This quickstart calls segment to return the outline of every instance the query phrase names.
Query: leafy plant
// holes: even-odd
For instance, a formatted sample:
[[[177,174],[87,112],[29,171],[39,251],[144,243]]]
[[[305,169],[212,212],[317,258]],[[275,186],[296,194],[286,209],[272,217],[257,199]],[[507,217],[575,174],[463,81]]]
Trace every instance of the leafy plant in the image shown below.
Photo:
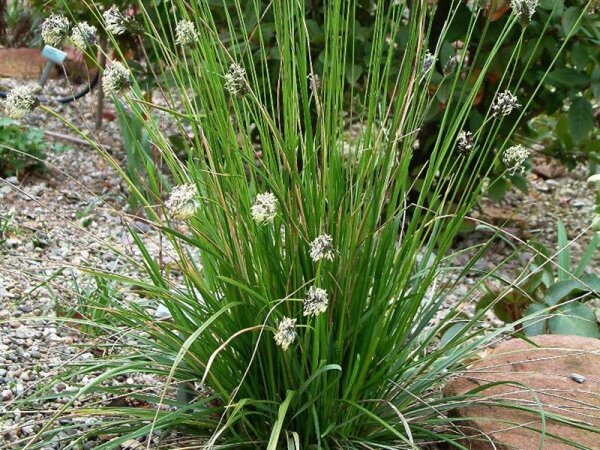
[[[157,167],[143,163],[147,178],[143,189],[100,146],[96,147],[121,174],[165,239],[182,278],[170,277],[141,234],[131,233],[141,255],[140,277],[94,269],[97,276],[130,286],[170,311],[169,320],[157,320],[145,304],[119,304],[109,310],[125,336],[113,345],[117,354],[75,368],[73,376],[103,372],[76,393],[57,415],[66,412],[84,393],[101,392],[103,381],[133,372],[152,374],[165,381],[160,393],[138,393],[115,387],[112,392],[151,403],[151,408],[120,407],[84,408],[78,414],[101,417],[103,423],[78,439],[69,438],[68,448],[74,448],[89,435],[109,436],[99,449],[117,448],[125,441],[175,428],[206,436],[206,447],[315,449],[416,448],[434,440],[463,448],[448,412],[465,398],[441,398],[438,387],[492,337],[483,335],[476,316],[441,343],[437,338],[457,316],[456,308],[439,321],[434,320],[445,299],[435,283],[447,267],[451,243],[482,191],[480,174],[489,174],[511,137],[498,132],[506,122],[517,123],[530,98],[520,97],[523,106],[511,119],[488,108],[477,126],[469,126],[478,150],[457,157],[457,137],[467,123],[490,66],[513,32],[525,33],[515,13],[505,21],[485,55],[476,49],[470,63],[460,58],[455,71],[435,82],[428,46],[439,56],[447,29],[436,35],[429,34],[436,9],[427,2],[369,2],[349,0],[323,1],[323,52],[312,51],[311,2],[227,2],[226,26],[220,25],[211,0],[151,3],[161,14],[142,13],[154,60],[163,62],[159,76],[170,79],[170,90],[164,92],[165,103],[152,103],[137,82],[116,91],[144,130],[177,185],[165,203]],[[412,168],[426,118],[439,112],[440,119],[421,169],[420,188],[414,199]],[[489,92],[490,101],[506,89],[518,90],[522,47],[517,47],[507,59],[498,90]],[[180,132],[190,130],[184,161],[176,155],[156,109],[174,119]],[[196,26],[186,45],[173,45],[172,26],[184,18]],[[480,20],[476,12],[463,20],[459,39],[470,48]],[[182,383],[199,388],[190,403],[175,400],[173,385]],[[29,442],[30,449],[59,433],[49,421]],[[373,20],[364,40],[354,39],[365,14]],[[443,89],[449,100],[442,111],[434,111],[433,101]],[[453,4],[449,16],[454,17],[463,5]],[[272,14],[272,29],[261,21]]]
[[[43,162],[46,158],[46,152],[49,146],[44,139],[44,132],[40,129],[16,124],[14,121],[4,117],[0,117],[0,176],[6,177],[31,170],[39,170],[45,167]]]
[[[477,309],[485,309],[493,304],[493,310],[501,320],[511,323],[532,316],[529,320],[522,321],[522,328],[525,334],[529,336],[548,333],[578,335],[590,337],[600,337],[600,333],[594,309],[585,303],[600,296],[600,279],[595,273],[585,273],[587,267],[593,259],[600,244],[600,235],[594,234],[584,251],[578,264],[574,266],[569,249],[570,243],[563,223],[559,219],[557,227],[557,252],[553,255],[542,243],[530,241],[529,245],[536,253],[528,267],[529,273],[522,282],[516,282],[508,291],[500,291],[487,285],[488,292],[478,302]]]

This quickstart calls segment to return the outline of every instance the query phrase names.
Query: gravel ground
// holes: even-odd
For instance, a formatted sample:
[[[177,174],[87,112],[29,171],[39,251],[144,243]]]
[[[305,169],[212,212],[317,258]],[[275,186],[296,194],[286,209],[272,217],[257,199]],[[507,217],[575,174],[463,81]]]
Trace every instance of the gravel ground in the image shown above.
[[[0,226],[6,230],[0,244],[0,407],[0,448],[20,448],[23,442],[37,433],[41,427],[68,400],[59,394],[77,388],[60,382],[52,390],[59,398],[42,402],[26,411],[15,406],[18,401],[30,395],[37,386],[55,375],[70,363],[95,358],[84,343],[90,342],[81,331],[64,319],[71,314],[79,293],[86,295],[96,286],[84,268],[92,267],[127,275],[139,274],[136,265],[128,261],[128,256],[140,260],[140,253],[133,243],[128,227],[132,227],[142,235],[153,256],[161,256],[164,264],[169,264],[170,246],[164,246],[157,232],[140,218],[128,213],[126,188],[114,171],[90,146],[74,145],[67,152],[48,154],[46,172],[30,174],[19,180],[15,176],[0,180]],[[92,97],[75,105],[57,106],[60,111],[101,142],[118,159],[122,158],[118,123],[107,119],[101,131],[97,134],[90,125],[93,121]],[[74,135],[60,121],[38,111],[26,119],[27,123],[59,133]],[[142,383],[158,385],[158,381],[135,375],[115,381],[129,385]],[[94,425],[93,420],[70,420],[73,435]],[[126,302],[139,300],[134,292],[118,292]],[[63,432],[46,450],[62,448],[59,439],[67,437]],[[81,448],[92,449],[99,443],[91,440]],[[75,381],[85,385],[90,378],[78,377]],[[109,105],[107,117],[114,117]],[[134,448],[130,442],[125,448]]]
[[[42,425],[66,400],[62,397],[40,403],[38,407],[23,412],[14,406],[16,401],[29,395],[37,385],[55,374],[69,361],[93,358],[85,346],[86,339],[79,330],[56,318],[58,311],[70,311],[77,290],[90,289],[94,285],[81,269],[87,266],[97,267],[125,274],[137,274],[137,268],[120,255],[140,256],[131,241],[127,225],[132,225],[151,242],[158,243],[150,248],[155,256],[160,250],[158,233],[136,217],[127,215],[125,186],[113,171],[89,146],[75,146],[70,151],[49,155],[47,172],[17,180],[13,177],[0,181],[0,218],[8,229],[5,242],[0,245],[0,429],[0,448],[20,448],[18,442],[34,435]],[[556,242],[556,219],[564,219],[570,238],[583,233],[584,237],[573,244],[574,254],[581,253],[594,208],[594,192],[587,186],[585,170],[581,168],[556,179],[547,179],[531,174],[529,195],[511,190],[500,205],[484,200],[481,211],[474,214],[484,220],[491,220],[501,224],[508,217],[507,229],[523,240],[533,236],[550,245]],[[60,110],[89,132],[94,133],[87,125],[93,121],[92,99],[88,98],[76,106],[62,106]],[[108,120],[97,138],[118,157],[121,152],[117,122]],[[492,269],[513,250],[498,239],[487,256],[476,264],[477,269]],[[60,121],[38,112],[27,120],[58,133],[71,133]],[[478,280],[475,276],[466,278],[448,299],[449,307]],[[485,232],[472,232],[456,245],[463,248],[489,238]],[[506,275],[513,276],[520,268],[515,262],[502,269]],[[57,396],[73,387],[59,382],[53,389]],[[81,419],[78,429],[95,426],[93,421]],[[140,381],[133,375],[119,382],[130,384]],[[124,300],[136,300],[134,292],[123,292]],[[62,448],[57,442],[47,446],[46,450]],[[98,442],[90,441],[83,448],[92,449]],[[472,312],[472,303],[464,308],[467,313]],[[496,320],[489,316],[490,324]],[[107,244],[116,250],[108,250]]]

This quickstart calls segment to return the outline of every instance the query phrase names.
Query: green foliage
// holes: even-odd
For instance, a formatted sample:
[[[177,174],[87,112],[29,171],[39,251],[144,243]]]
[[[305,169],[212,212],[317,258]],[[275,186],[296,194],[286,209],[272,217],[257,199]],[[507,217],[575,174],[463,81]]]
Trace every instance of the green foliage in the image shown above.
[[[164,178],[160,172],[154,173],[155,162],[152,158],[151,145],[148,132],[145,127],[145,119],[127,110],[125,106],[120,103],[116,103],[116,109],[121,131],[121,141],[126,154],[125,167],[128,178],[133,181],[141,192],[161,191],[157,184],[160,179],[164,184]],[[129,196],[130,208],[134,209],[140,205],[135,196]],[[148,186],[148,180],[152,185]],[[152,174],[151,178],[147,175]]]
[[[57,315],[63,319],[71,319],[72,323],[83,333],[89,337],[96,337],[101,336],[107,327],[114,325],[114,316],[110,313],[110,309],[115,307],[121,299],[116,283],[105,278],[92,275],[91,280],[89,278],[82,282],[73,277],[74,283],[74,305],[69,305],[66,309],[63,305],[57,304]]]
[[[49,147],[44,137],[44,133],[42,129],[18,125],[10,119],[4,117],[0,117],[0,176],[5,177],[32,170],[39,170],[44,168],[43,162],[46,158],[46,153]]]
[[[14,227],[12,223],[12,216],[7,214],[0,214],[0,246],[2,246],[8,238],[10,234],[14,231]]]
[[[488,286],[488,292],[478,302],[477,309],[484,309],[492,305],[494,311],[499,318],[506,322],[523,322],[520,326],[525,334],[529,336],[548,333],[577,335],[600,338],[600,334],[594,309],[584,302],[600,298],[600,277],[593,273],[584,273],[595,256],[600,242],[600,235],[594,234],[583,253],[577,266],[573,267],[569,248],[570,244],[563,223],[559,220],[557,231],[558,241],[557,250],[555,254],[539,242],[529,242],[530,247],[537,253],[528,267],[528,273],[523,277],[525,281],[516,283],[507,290],[501,292]]]
[[[152,256],[147,239],[134,231],[131,235],[142,257],[140,277],[91,269],[98,276],[134,289],[145,299],[108,308],[119,338],[110,357],[76,367],[72,375],[94,374],[92,381],[78,390],[58,414],[66,412],[81,395],[102,391],[103,382],[135,371],[156,375],[165,383],[161,392],[114,387],[113,393],[148,402],[152,408],[118,407],[89,408],[80,413],[101,418],[104,422],[87,433],[109,436],[99,449],[117,448],[129,439],[177,428],[208,436],[207,447],[315,449],[418,448],[425,441],[443,441],[460,449],[462,437],[455,434],[450,412],[462,399],[441,397],[439,387],[453,373],[462,370],[477,349],[495,335],[483,335],[477,317],[466,321],[458,314],[460,303],[436,321],[447,292],[436,283],[451,266],[451,244],[482,191],[481,175],[489,175],[510,134],[501,127],[518,122],[525,109],[508,118],[494,116],[488,108],[475,115],[477,94],[487,81],[492,63],[503,54],[504,45],[521,29],[515,16],[494,26],[490,48],[477,41],[480,18],[454,3],[449,13],[462,19],[451,40],[460,40],[482,57],[458,62],[455,72],[442,77],[437,70],[422,71],[426,49],[444,41],[447,30],[431,35],[436,10],[426,2],[334,0],[319,2],[226,2],[203,0],[192,2],[154,2],[142,16],[160,78],[171,80],[162,104],[154,104],[137,81],[122,97],[133,131],[130,138],[151,142],[178,188],[165,203],[159,168],[143,162],[138,166],[147,171],[144,185],[109,158],[165,239],[181,278],[171,277],[161,258]],[[502,89],[517,89],[524,47],[518,46],[503,59]],[[172,29],[178,19],[192,19],[198,32],[198,43],[189,47],[173,46]],[[456,136],[468,124],[477,142],[477,150],[457,159]],[[304,313],[311,287],[325,290],[328,302],[316,317]],[[175,121],[184,141],[185,158],[178,157],[162,119],[166,115]],[[255,219],[257,195],[271,193],[277,204],[268,221]],[[202,387],[188,404],[169,395],[176,384]],[[32,439],[31,449],[58,433],[51,420]],[[334,247],[320,259],[312,242],[326,233]],[[420,160],[419,192],[414,194],[412,168]],[[171,317],[158,321],[153,312],[158,305],[167,308]],[[437,119],[435,133],[422,134],[432,116]],[[442,111],[435,106],[442,93],[448,99]],[[284,334],[279,329],[283,323],[293,328]],[[317,74],[322,82],[318,88],[311,82]],[[519,100],[525,106],[530,98],[522,94]],[[69,438],[72,449],[82,441]],[[464,276],[473,261],[458,273]],[[553,69],[549,63],[541,77]]]

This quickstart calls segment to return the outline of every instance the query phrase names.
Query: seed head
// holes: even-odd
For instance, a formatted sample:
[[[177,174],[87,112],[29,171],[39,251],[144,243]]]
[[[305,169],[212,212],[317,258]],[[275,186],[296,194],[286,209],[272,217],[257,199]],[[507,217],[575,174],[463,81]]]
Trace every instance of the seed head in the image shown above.
[[[457,141],[457,146],[461,154],[469,154],[473,147],[473,137],[471,132],[467,131],[468,132],[462,131],[458,134]]]
[[[198,33],[193,22],[189,20],[180,20],[176,26],[176,43],[183,46],[191,46],[198,43],[199,39]]]
[[[525,27],[528,26],[531,21],[531,19],[536,10],[538,6],[539,2],[538,0],[511,0],[511,6],[515,13],[517,14],[519,22]]]
[[[434,55],[427,51],[424,56],[423,58],[422,67],[422,78],[426,77],[429,72],[433,67],[435,63],[436,59]]]
[[[530,154],[530,150],[519,144],[506,149],[502,158],[504,164],[511,175],[514,175],[518,173],[523,173],[525,170],[525,161],[529,158]]]
[[[327,259],[331,261],[334,259],[334,254],[333,241],[330,235],[324,234],[319,236],[311,242],[310,247],[310,251],[309,253],[312,260],[316,262],[322,259]]]
[[[244,68],[239,65],[235,63],[232,63],[228,71],[224,76],[225,80],[224,86],[227,91],[233,96],[238,95],[242,95],[247,91],[247,86],[245,77],[246,73]]]
[[[277,345],[281,347],[285,352],[294,341],[297,335],[295,329],[296,319],[292,319],[287,317],[283,317],[283,319],[279,322],[276,334],[274,335],[274,339]]]
[[[307,77],[307,78],[309,82],[309,87],[311,91],[311,92],[315,93],[320,89],[321,85],[321,81],[318,75],[313,73],[310,73]]]
[[[492,106],[492,110],[494,111],[494,116],[506,116],[512,113],[514,109],[520,108],[517,97],[510,92],[511,91],[506,90],[498,95],[495,101]]]
[[[13,89],[14,90],[9,91],[4,102],[3,106],[8,116],[13,119],[21,119],[33,111],[40,103],[36,95],[37,89],[32,86],[21,86]]]
[[[277,200],[274,194],[270,192],[265,192],[257,195],[254,203],[251,209],[251,214],[253,219],[256,223],[261,225],[273,222],[277,212]]]
[[[86,22],[80,22],[73,27],[71,35],[71,39],[74,44],[79,48],[84,49],[95,44],[97,37],[97,30],[95,26],[90,25]]]
[[[326,311],[328,306],[328,297],[327,292],[323,289],[313,286],[311,286],[305,296],[303,303],[303,315],[311,317],[316,316]]]
[[[113,5],[113,6],[103,13],[103,18],[105,23],[105,27],[106,31],[114,35],[120,35],[126,32],[128,25],[128,21],[127,17],[122,14],[117,7]]]
[[[443,68],[443,74],[447,76],[453,73],[457,65],[457,57],[454,55],[449,58],[445,64]]]
[[[64,15],[52,14],[44,20],[41,26],[41,35],[44,42],[51,46],[58,47],[64,38],[68,35],[70,27],[69,21]]]
[[[175,187],[171,193],[169,198],[165,204],[169,212],[169,214],[173,219],[184,220],[193,216],[201,205],[198,196],[197,188],[195,184],[188,183]]]
[[[108,94],[118,94],[129,88],[132,84],[130,71],[121,63],[117,61],[113,61],[110,65],[104,72],[102,80],[104,90]]]

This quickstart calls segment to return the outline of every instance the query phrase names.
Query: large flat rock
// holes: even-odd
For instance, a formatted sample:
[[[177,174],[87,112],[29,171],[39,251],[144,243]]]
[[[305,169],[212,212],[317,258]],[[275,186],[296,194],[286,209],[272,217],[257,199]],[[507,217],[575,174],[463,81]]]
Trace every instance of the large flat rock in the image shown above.
[[[558,450],[578,448],[600,449],[600,340],[575,336],[553,335],[544,335],[531,338],[534,344],[518,339],[513,339],[500,344],[488,352],[486,356],[472,365],[465,373],[449,382],[443,393],[448,397],[465,394],[491,383],[501,383],[485,389],[478,393],[477,400],[455,410],[454,415],[462,419],[460,429],[467,437],[463,443],[470,450],[507,449],[537,450]],[[542,405],[546,417],[546,433],[542,441],[542,419],[539,411]],[[551,419],[550,415],[560,415],[569,419],[574,425],[570,425]],[[517,408],[535,409],[535,412]],[[501,404],[510,404],[512,409]]]

